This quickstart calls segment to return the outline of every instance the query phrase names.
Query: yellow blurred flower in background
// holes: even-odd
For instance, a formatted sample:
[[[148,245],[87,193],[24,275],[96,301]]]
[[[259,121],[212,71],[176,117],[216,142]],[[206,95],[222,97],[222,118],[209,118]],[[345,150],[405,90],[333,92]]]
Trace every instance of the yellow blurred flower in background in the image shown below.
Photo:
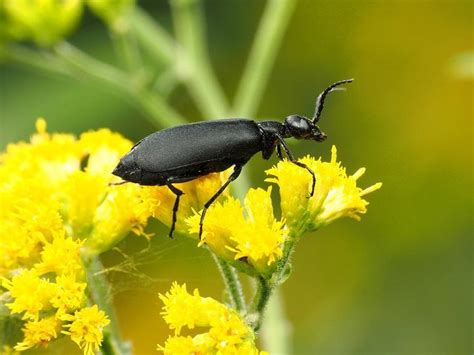
[[[83,0],[0,0],[0,10],[3,14],[0,21],[4,22],[1,27],[7,40],[12,39],[18,41],[26,40],[31,41],[40,46],[49,46],[56,43],[71,33],[81,18],[83,5]]]
[[[162,315],[169,327],[176,334],[167,339],[164,346],[158,346],[158,350],[170,355],[193,354],[234,354],[263,355],[265,352],[259,352],[255,345],[255,336],[253,332],[237,313],[233,310],[213,299],[208,297],[201,297],[196,288],[191,295],[186,288],[186,284],[180,285],[174,281],[169,292],[164,295],[158,295],[164,304]],[[192,337],[180,335],[184,326],[189,329],[204,328],[204,331]]]

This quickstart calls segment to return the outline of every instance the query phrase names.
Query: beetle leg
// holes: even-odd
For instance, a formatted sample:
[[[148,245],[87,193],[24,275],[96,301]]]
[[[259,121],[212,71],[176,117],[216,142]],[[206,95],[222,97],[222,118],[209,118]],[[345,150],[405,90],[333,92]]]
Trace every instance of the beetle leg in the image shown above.
[[[283,156],[281,148],[281,145],[279,144],[276,145],[277,155],[280,160],[283,160]]]
[[[279,142],[278,146],[280,146],[284,149],[286,154],[287,154],[289,160],[294,164],[300,167],[305,169],[311,174],[312,178],[312,185],[310,194],[308,198],[312,197],[314,194],[315,187],[316,183],[316,177],[314,171],[305,164],[300,162],[295,159],[293,155],[288,146],[284,140],[280,135],[277,135]],[[281,149],[280,152],[281,154]]]
[[[184,193],[184,192],[174,186],[170,183],[167,183],[167,186],[176,196],[175,202],[173,208],[173,212],[171,230],[170,228],[169,237],[173,239],[173,233],[174,231],[177,218],[177,213],[179,206],[179,202],[180,198]]]
[[[227,186],[239,176],[242,170],[242,168],[243,164],[237,164],[234,166],[234,170],[228,179],[212,197],[206,202],[202,211],[200,219],[199,237],[200,241],[202,236],[203,230],[203,224],[206,213],[208,209],[217,198],[223,193]]]

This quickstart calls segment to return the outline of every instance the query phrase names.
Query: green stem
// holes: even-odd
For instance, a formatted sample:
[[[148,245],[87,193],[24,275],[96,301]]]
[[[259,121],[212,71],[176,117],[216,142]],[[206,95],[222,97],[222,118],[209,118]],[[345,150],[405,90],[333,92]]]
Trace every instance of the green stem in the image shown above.
[[[231,306],[240,313],[245,313],[246,309],[246,305],[240,281],[237,273],[235,269],[211,251],[210,252],[220,272],[224,282],[227,291],[230,297]]]
[[[208,54],[207,44],[205,38],[205,22],[200,0],[171,0],[177,40],[185,52],[186,56],[180,56],[185,60],[180,64],[184,67],[185,73],[189,70],[189,78],[185,81],[200,110],[207,119],[227,117],[228,112],[228,105],[224,94],[213,71]]]
[[[114,31],[111,28],[110,33],[114,46],[116,52],[119,58],[123,63],[128,72],[134,73],[140,70],[143,66],[140,54],[134,34],[131,32],[127,23],[125,27]]]
[[[280,288],[275,288],[269,301],[266,309],[264,321],[259,334],[262,340],[262,348],[270,354],[286,355],[290,354],[290,338],[291,332],[289,324],[285,316],[283,301]]]
[[[273,292],[278,288],[280,284],[284,282],[287,276],[288,269],[291,259],[292,254],[298,238],[293,238],[291,237],[285,242],[283,250],[283,255],[278,263],[274,272],[269,280],[261,276],[256,278],[257,284],[257,290],[254,297],[250,315],[251,314],[255,315],[256,320],[253,325],[255,331],[258,331],[262,324],[264,312],[267,305]],[[275,308],[279,304],[275,304],[271,311],[278,314],[278,318],[282,318],[281,320],[283,323],[283,310]],[[272,335],[269,337],[274,337],[277,335]],[[273,318],[277,317],[274,313]]]
[[[263,314],[272,293],[273,287],[268,280],[261,276],[256,278],[257,284],[257,288],[253,303],[251,309],[251,314],[256,314],[257,317],[253,325],[254,331],[256,332],[259,330],[263,320]]]
[[[18,64],[45,73],[50,73],[66,75],[71,75],[70,68],[62,61],[50,53],[42,51],[30,49],[22,46],[15,45],[9,47],[6,51],[6,59],[10,61],[14,64]]]
[[[118,355],[122,355],[131,354],[130,348],[130,344],[122,339],[118,325],[118,320],[112,303],[110,299],[109,288],[109,284],[103,272],[103,266],[98,256],[94,256],[83,260],[84,262],[87,273],[87,282],[92,302],[105,312],[110,320],[110,324],[104,329],[104,340],[101,351],[105,354]]]
[[[154,94],[147,89],[135,83],[133,79],[118,69],[107,64],[99,61],[89,56],[75,47],[67,43],[63,43],[55,47],[55,53],[75,70],[80,78],[80,74],[84,74],[102,84],[105,84],[120,94],[130,99],[152,119],[153,123],[162,126],[169,126],[179,124],[183,124],[187,121],[160,97]]]
[[[176,44],[171,36],[155,22],[150,15],[138,7],[136,7],[131,17],[130,22],[131,30],[135,35],[137,39],[149,52],[158,61],[168,65],[173,63],[176,55]]]
[[[278,50],[290,19],[296,4],[296,0],[269,0],[260,23],[244,73],[242,77],[237,92],[233,112],[243,117],[253,117],[255,114],[262,97],[265,88]]]

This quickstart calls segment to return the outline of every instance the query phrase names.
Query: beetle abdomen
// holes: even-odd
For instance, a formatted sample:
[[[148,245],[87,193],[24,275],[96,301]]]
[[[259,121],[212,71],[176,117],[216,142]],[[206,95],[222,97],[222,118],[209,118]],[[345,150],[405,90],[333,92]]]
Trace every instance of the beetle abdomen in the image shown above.
[[[232,162],[230,165],[241,162],[246,162],[252,155],[261,150],[261,137],[256,123],[250,120],[236,119],[203,122],[175,127],[158,131],[143,139],[130,153],[140,168],[150,172],[164,172],[179,169],[193,168],[198,166],[222,162]]]

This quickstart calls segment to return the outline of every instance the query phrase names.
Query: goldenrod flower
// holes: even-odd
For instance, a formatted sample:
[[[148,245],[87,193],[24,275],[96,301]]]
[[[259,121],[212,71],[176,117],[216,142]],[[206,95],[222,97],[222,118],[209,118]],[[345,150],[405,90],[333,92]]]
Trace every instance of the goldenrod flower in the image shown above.
[[[80,249],[82,245],[82,241],[71,238],[64,235],[64,231],[54,237],[53,241],[45,243],[41,252],[41,261],[35,265],[35,268],[41,275],[52,271],[58,275],[69,274],[82,276],[83,272],[83,265],[80,256]]]
[[[366,171],[363,167],[354,174],[348,177],[345,170],[337,160],[337,151],[334,145],[331,151],[331,162],[324,162],[308,156],[299,160],[315,172],[316,178],[316,185],[313,197],[308,198],[312,182],[310,174],[305,170],[288,161],[281,161],[274,167],[266,171],[272,177],[266,180],[278,184],[280,191],[282,213],[285,218],[290,229],[294,231],[295,235],[299,235],[305,231],[314,230],[330,223],[336,219],[347,216],[359,220],[361,214],[366,213],[367,201],[361,197],[380,188],[383,184],[377,183],[363,190],[357,186],[357,180]]]
[[[61,323],[56,317],[52,316],[36,321],[31,321],[26,324],[23,329],[24,336],[24,340],[16,345],[14,348],[18,351],[23,351],[33,347],[40,346],[47,346],[49,342],[57,338],[58,332],[60,328]]]
[[[164,304],[162,315],[170,328],[175,330],[175,335],[168,338],[164,346],[158,346],[158,350],[163,351],[164,354],[235,354],[262,354],[256,348],[254,343],[255,339],[253,331],[249,328],[236,312],[215,300],[208,297],[201,297],[197,289],[191,294],[187,292],[185,283],[181,286],[174,282],[169,292],[164,295],[158,295]],[[180,336],[183,327],[190,329],[197,327],[208,330],[192,337]]]
[[[72,321],[72,323],[63,326],[69,330],[63,332],[64,334],[68,334],[75,343],[83,350],[85,355],[93,355],[99,348],[103,340],[102,329],[110,323],[103,311],[100,311],[96,305],[85,308],[75,312],[74,315],[64,315],[61,319],[65,321]]]
[[[39,312],[51,308],[51,304],[50,301],[56,292],[56,284],[52,283],[45,279],[41,278],[35,270],[26,270],[15,276],[10,280],[3,278],[2,286],[9,290],[10,294],[14,301],[5,305],[11,310],[11,313],[24,313],[23,319],[27,319],[38,320],[39,316]]]
[[[2,25],[7,33],[8,39],[19,40],[30,40],[41,46],[49,46],[61,40],[73,30],[81,16],[82,12],[82,0],[2,0],[1,6],[3,7],[4,16],[1,20],[6,22]]]
[[[84,303],[85,297],[84,292],[87,285],[85,282],[76,282],[76,276],[72,274],[68,275],[61,275],[56,278],[56,291],[54,295],[50,301],[53,307],[57,308],[57,315],[60,316],[68,312],[73,311],[80,308]]]
[[[209,209],[206,215],[201,244],[207,244],[216,254],[225,259],[235,260],[244,259],[261,273],[265,273],[282,255],[282,245],[286,236],[286,232],[283,221],[275,219],[271,199],[271,188],[265,189],[249,189],[244,202],[244,207],[242,207],[240,201],[232,197],[228,197],[223,203],[216,202]],[[199,233],[199,227],[200,213],[196,214],[187,220],[190,233]]]
[[[15,347],[21,350],[56,339],[52,316],[60,323],[65,320],[72,321],[66,333],[88,353],[93,353],[102,340],[102,327],[109,322],[97,307],[83,308],[87,301],[85,272],[81,254],[98,254],[108,249],[131,231],[141,234],[154,209],[154,198],[149,197],[147,190],[137,185],[109,186],[110,182],[118,180],[110,173],[121,157],[133,144],[121,136],[106,129],[82,134],[79,139],[70,134],[51,134],[46,131],[46,123],[42,118],[36,122],[37,133],[33,135],[29,143],[22,142],[8,145],[6,152],[0,155],[0,275],[0,286],[7,291],[2,298],[12,314],[17,313],[28,322],[24,327],[25,339]]]

